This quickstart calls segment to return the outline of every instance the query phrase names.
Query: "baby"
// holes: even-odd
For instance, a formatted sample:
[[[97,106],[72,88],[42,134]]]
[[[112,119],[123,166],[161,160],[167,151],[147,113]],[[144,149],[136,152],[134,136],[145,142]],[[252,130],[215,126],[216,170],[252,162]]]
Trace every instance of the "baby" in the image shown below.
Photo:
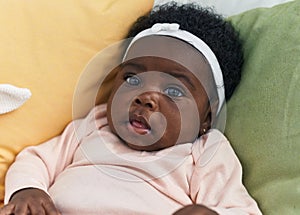
[[[62,134],[40,145],[24,149],[10,168],[6,177],[6,188],[5,205],[0,211],[0,215],[9,214],[21,215],[30,214],[141,214],[261,214],[257,205],[248,193],[242,183],[242,173],[241,166],[227,139],[214,126],[225,102],[230,98],[240,79],[241,66],[243,61],[240,42],[231,25],[209,10],[192,5],[184,5],[168,4],[155,9],[148,15],[140,18],[130,30],[129,37],[133,37],[126,50],[121,64],[114,69],[117,73],[108,103],[95,106],[85,118],[71,122]]]

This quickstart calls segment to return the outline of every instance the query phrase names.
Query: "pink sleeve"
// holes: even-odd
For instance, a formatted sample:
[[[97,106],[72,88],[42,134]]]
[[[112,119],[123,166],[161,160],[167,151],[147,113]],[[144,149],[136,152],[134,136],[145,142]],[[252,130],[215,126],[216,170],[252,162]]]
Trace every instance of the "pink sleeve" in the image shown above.
[[[7,204],[12,194],[18,190],[30,187],[42,189],[46,192],[53,182],[58,174],[62,171],[72,162],[73,156],[80,142],[81,138],[96,128],[95,118],[103,115],[103,108],[99,107],[96,112],[94,108],[85,119],[77,120],[73,121],[67,126],[62,134],[40,145],[28,147],[21,151],[14,162],[9,169],[6,175],[5,186],[5,204]]]
[[[219,131],[209,133],[206,140],[199,141],[198,148],[194,154],[196,165],[191,181],[191,196],[195,203],[204,205],[222,215],[258,215],[262,214],[253,198],[250,196],[242,183],[242,167],[235,153],[226,139]]]

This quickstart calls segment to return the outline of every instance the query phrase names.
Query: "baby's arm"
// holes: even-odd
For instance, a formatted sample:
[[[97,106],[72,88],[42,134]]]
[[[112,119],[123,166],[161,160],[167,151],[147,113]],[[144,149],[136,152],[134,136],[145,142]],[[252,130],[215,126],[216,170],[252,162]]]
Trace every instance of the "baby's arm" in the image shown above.
[[[49,187],[53,182],[55,178],[71,161],[74,151],[78,145],[72,136],[74,135],[73,128],[72,124],[70,124],[61,136],[53,138],[51,140],[39,145],[26,148],[16,157],[16,160],[11,166],[6,174],[5,201],[7,203],[11,195],[17,191],[28,187],[41,189],[46,192]]]
[[[49,187],[54,181],[56,176],[72,161],[73,155],[78,145],[76,134],[74,130],[75,123],[79,123],[79,120],[68,125],[63,133],[63,134],[37,146],[29,147],[25,149],[17,156],[16,160],[9,169],[6,176],[5,203],[9,203],[4,208],[0,210],[0,215],[13,213],[17,215],[20,214],[26,214],[29,209],[31,212],[45,210],[56,211],[56,210],[52,201],[47,193]],[[36,213],[40,215],[44,213]]]
[[[0,215],[11,214],[19,215],[23,214],[27,214],[27,210],[36,211],[48,210],[47,214],[57,214],[55,207],[47,192],[49,187],[53,184],[57,175],[61,172],[72,162],[73,156],[77,148],[82,137],[95,129],[95,117],[101,117],[104,113],[101,108],[96,110],[95,107],[85,119],[73,121],[73,122],[69,124],[61,135],[39,145],[26,148],[17,156],[16,160],[9,169],[6,176],[5,199],[5,206],[0,211]],[[24,211],[19,213],[18,210]],[[44,214],[42,213],[34,213],[37,214]],[[50,213],[51,210],[54,213]]]
[[[229,142],[224,138],[223,141],[221,136],[216,138],[218,134],[207,139],[212,138],[218,144],[210,144],[210,148],[204,148],[203,152],[199,155],[199,159],[197,160],[195,169],[191,181],[191,196],[195,204],[202,204],[221,215],[260,215],[261,213],[256,203],[249,194],[242,183],[242,167],[235,153],[231,147]],[[210,159],[202,160],[201,157],[212,158]],[[218,141],[219,138],[222,141]]]

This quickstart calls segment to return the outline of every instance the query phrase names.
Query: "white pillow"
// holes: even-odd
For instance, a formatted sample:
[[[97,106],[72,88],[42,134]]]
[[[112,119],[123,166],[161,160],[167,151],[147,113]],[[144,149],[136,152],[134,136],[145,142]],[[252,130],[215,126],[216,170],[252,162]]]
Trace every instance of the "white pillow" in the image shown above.
[[[183,3],[181,4],[188,3],[196,3],[201,5],[202,6],[207,7],[205,6],[213,7],[217,13],[224,15],[225,17],[235,15],[251,9],[262,7],[272,7],[272,6],[288,2],[294,0],[173,0],[176,2]],[[172,1],[170,0],[155,0],[154,5],[154,6],[163,4]]]
[[[3,114],[10,112],[17,109],[18,108],[24,104],[31,96],[31,92],[30,90],[25,88],[21,88],[8,84],[0,84],[0,115]]]

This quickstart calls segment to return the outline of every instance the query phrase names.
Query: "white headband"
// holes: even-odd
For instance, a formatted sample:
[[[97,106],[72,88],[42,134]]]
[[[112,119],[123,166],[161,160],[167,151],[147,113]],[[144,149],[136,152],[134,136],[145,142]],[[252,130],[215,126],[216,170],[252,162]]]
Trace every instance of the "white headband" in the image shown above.
[[[137,34],[132,40],[128,46],[123,59],[123,63],[127,55],[128,51],[134,42],[135,43],[138,39],[147,36],[154,35],[158,35],[169,36],[180,39],[190,44],[202,53],[210,65],[213,75],[217,89],[217,91],[219,102],[217,113],[218,114],[222,106],[225,99],[224,85],[222,72],[217,59],[215,55],[206,43],[196,36],[189,32],[184,30],[179,29],[180,25],[176,23],[157,23],[150,28],[143,31]]]

